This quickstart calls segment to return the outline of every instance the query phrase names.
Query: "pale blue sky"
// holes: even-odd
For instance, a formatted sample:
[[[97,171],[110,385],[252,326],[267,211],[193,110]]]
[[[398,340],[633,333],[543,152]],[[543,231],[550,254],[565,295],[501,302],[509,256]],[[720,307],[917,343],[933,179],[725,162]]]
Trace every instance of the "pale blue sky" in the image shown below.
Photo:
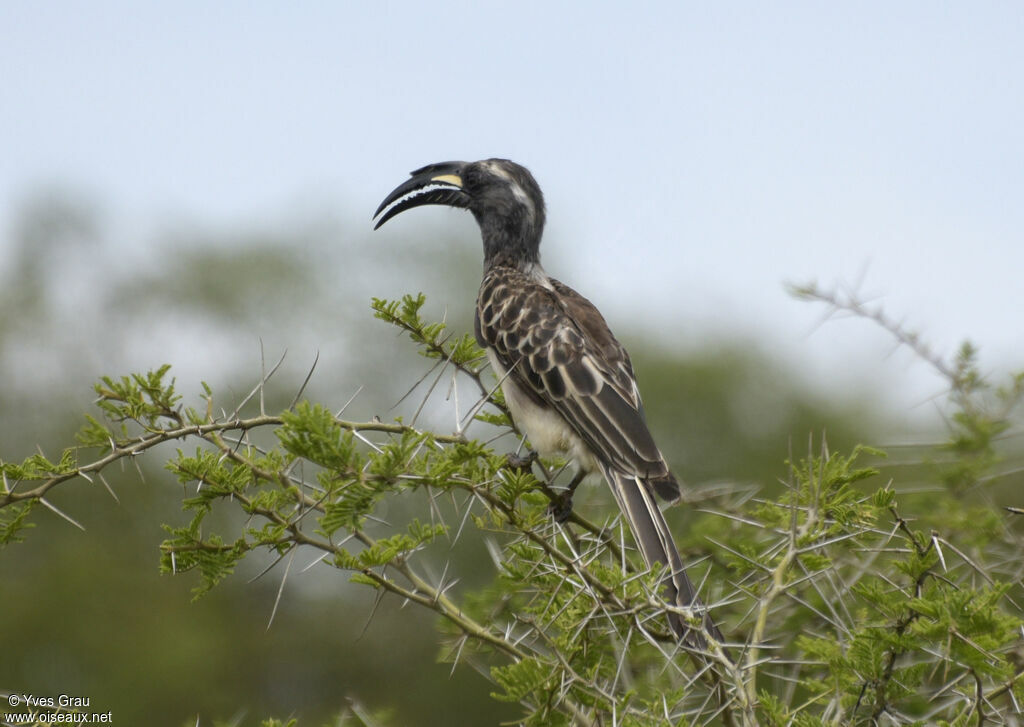
[[[14,209],[34,190],[56,183],[86,191],[130,230],[182,215],[211,225],[244,226],[301,208],[328,209],[366,224],[366,237],[344,244],[369,244],[371,212],[409,170],[431,161],[506,156],[530,166],[547,194],[550,220],[544,250],[548,270],[594,299],[621,332],[648,303],[665,306],[673,337],[689,344],[716,331],[738,329],[823,378],[840,369],[891,381],[921,397],[938,386],[928,370],[904,357],[883,358],[891,342],[866,324],[846,321],[813,327],[822,310],[786,297],[783,281],[853,282],[948,351],[969,334],[993,365],[1024,366],[1024,244],[1024,6],[1019,3],[635,3],[463,2],[261,3],[7,2],[0,9],[0,224],[8,230]],[[464,231],[473,223],[465,213],[433,207],[393,221],[378,237],[431,220]]]

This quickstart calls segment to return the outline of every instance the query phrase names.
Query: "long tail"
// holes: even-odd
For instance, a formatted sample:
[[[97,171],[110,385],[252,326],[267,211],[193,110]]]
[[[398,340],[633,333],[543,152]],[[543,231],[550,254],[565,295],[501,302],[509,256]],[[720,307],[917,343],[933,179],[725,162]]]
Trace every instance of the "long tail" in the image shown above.
[[[705,628],[718,642],[724,641],[722,634],[705,610],[693,584],[686,573],[672,534],[655,500],[650,487],[636,476],[625,474],[605,466],[604,475],[626,519],[648,567],[653,567],[656,562],[668,566],[669,571],[663,582],[667,601],[682,607],[689,607],[699,612],[703,611]],[[704,649],[708,646],[703,635],[684,624],[679,615],[669,612],[668,617],[671,628],[678,638],[696,648]]]

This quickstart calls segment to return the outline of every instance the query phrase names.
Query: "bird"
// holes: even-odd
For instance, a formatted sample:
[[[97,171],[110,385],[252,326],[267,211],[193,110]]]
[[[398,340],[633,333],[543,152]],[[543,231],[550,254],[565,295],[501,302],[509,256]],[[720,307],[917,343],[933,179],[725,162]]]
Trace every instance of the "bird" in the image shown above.
[[[540,244],[546,217],[544,197],[530,170],[507,159],[493,158],[474,162],[449,161],[427,165],[410,173],[410,178],[389,193],[374,213],[375,230],[403,211],[425,205],[442,205],[470,210],[480,228],[484,253],[484,270],[474,317],[475,336],[497,377],[513,420],[541,457],[562,456],[575,463],[576,471],[555,514],[560,521],[569,516],[574,489],[589,475],[604,475],[648,568],[667,567],[662,587],[667,603],[699,613],[706,633],[722,644],[724,637],[709,615],[685,569],[671,531],[653,496],[675,503],[681,496],[680,486],[650,433],[629,354],[611,332],[602,314],[588,299],[546,273],[540,262]],[[707,649],[707,638],[670,609],[667,620],[677,640],[697,649]]]

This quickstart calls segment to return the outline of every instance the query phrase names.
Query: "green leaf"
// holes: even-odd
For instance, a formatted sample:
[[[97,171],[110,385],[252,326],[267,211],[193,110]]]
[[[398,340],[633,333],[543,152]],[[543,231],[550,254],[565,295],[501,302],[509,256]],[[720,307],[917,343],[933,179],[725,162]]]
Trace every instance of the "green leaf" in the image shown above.
[[[26,522],[38,500],[30,499],[0,507],[0,545],[5,546],[11,543],[21,542],[23,538],[17,534],[23,529],[35,527],[34,523]]]

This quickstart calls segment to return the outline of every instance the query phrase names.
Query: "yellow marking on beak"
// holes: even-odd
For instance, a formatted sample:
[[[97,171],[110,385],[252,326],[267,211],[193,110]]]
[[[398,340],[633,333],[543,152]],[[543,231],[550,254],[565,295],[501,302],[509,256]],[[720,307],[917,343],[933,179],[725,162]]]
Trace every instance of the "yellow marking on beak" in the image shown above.
[[[462,178],[456,174],[443,174],[431,178],[431,181],[451,184],[460,188],[463,186]]]

